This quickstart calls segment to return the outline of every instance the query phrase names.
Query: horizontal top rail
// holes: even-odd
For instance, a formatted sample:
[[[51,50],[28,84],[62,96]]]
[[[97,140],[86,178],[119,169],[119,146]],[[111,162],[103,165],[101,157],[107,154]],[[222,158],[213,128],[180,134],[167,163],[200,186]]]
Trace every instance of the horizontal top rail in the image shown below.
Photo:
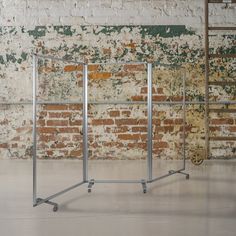
[[[236,29],[236,27],[232,26],[222,27],[224,26],[211,26],[207,28],[210,30],[214,30],[219,31],[217,30],[221,31],[225,31],[226,30],[231,31],[235,31]]]
[[[130,61],[128,62],[101,62],[87,63],[87,65],[143,65],[141,64],[145,65],[150,63],[144,62],[140,62],[142,61],[134,62]]]
[[[209,54],[209,58],[236,58],[236,54],[220,54],[216,53],[218,54]]]
[[[32,54],[35,56],[39,58],[41,58],[60,61],[76,64],[80,64],[83,65],[86,63],[82,62],[81,62],[73,60],[65,59],[52,56],[48,55],[36,54]]]
[[[136,61],[132,62],[132,61],[125,62],[119,61],[121,62],[89,62],[91,63],[81,62],[79,61],[66,59],[62,58],[54,57],[54,56],[38,54],[34,53],[33,55],[39,58],[49,59],[54,60],[60,61],[67,62],[75,64],[88,65],[127,65],[125,64],[130,65],[148,64],[148,62]]]
[[[128,104],[126,105],[133,104],[147,104],[147,101],[88,101],[88,104],[99,104],[103,105],[122,104]],[[51,105],[70,104],[83,104],[83,102],[81,101],[38,101],[35,103],[41,105],[45,105],[49,104]],[[153,104],[166,105],[174,105],[183,104],[184,101],[152,101]],[[0,105],[31,105],[34,103],[31,101],[25,101],[20,102],[0,102]],[[236,105],[236,101],[209,101],[209,104],[217,105],[218,104],[229,104]],[[197,104],[195,105],[205,104],[205,101],[185,101],[185,104],[190,105],[192,105]]]
[[[231,0],[231,2],[223,0],[208,0],[208,3],[224,3],[222,4],[229,3],[236,3],[236,0]]]

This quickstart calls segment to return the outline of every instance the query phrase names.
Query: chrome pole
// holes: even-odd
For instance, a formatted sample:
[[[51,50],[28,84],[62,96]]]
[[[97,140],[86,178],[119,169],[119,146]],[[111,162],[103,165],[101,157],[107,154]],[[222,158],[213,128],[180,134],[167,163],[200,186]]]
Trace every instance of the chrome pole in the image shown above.
[[[183,163],[184,161],[183,165],[183,169],[185,170],[186,166],[186,72],[184,72],[183,79],[183,106],[182,104],[183,110]]]
[[[33,154],[32,152],[33,156],[33,205],[36,205],[37,203],[37,106],[36,108],[37,102],[37,85],[38,69],[37,67],[38,63],[38,59],[36,55],[33,55],[33,96]]]
[[[83,67],[83,181],[86,182],[88,181],[88,66],[86,63]]]
[[[153,107],[152,100],[152,64],[148,63],[147,67],[148,87],[148,124],[148,145],[147,162],[147,167],[148,181],[152,180],[152,135],[153,137],[152,130],[152,111]]]

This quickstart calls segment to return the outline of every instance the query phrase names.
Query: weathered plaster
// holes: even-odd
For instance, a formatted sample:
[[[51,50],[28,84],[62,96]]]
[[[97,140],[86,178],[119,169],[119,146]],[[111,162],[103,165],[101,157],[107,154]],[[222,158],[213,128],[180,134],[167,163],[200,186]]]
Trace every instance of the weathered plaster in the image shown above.
[[[162,89],[155,99],[178,99],[181,95],[181,77],[186,72],[187,84],[187,98],[193,100],[204,101],[204,80],[203,39],[202,35],[182,25],[156,26],[50,26],[40,26],[35,27],[9,26],[0,27],[0,79],[1,83],[0,94],[1,101],[12,101],[31,100],[32,76],[32,60],[31,56],[33,52],[82,61],[100,62],[111,61],[149,61],[155,63],[153,80],[155,89]],[[122,66],[101,66],[89,72],[91,77],[89,99],[94,100],[128,100],[145,99],[145,94],[141,94],[141,88],[145,87],[146,81],[145,68],[126,68]],[[31,106],[1,106],[0,130],[1,134],[1,158],[25,158],[30,157],[31,144]],[[39,98],[49,100],[81,100],[82,92],[81,82],[82,74],[81,69],[70,67],[74,65],[39,60]],[[91,132],[91,158],[145,158],[144,135],[143,133],[139,141],[119,141],[118,133],[107,132],[107,129],[117,129],[116,123],[113,123],[109,120],[107,125],[93,125]],[[187,114],[188,129],[188,156],[198,154],[204,146],[204,118],[204,106],[189,106]],[[180,159],[181,145],[181,124],[177,123],[168,132],[160,131],[161,137],[157,145],[163,145],[163,148],[156,148],[154,157]],[[53,154],[47,150],[56,145],[54,140],[50,140],[41,144],[40,156],[46,158],[81,157],[81,146],[76,146],[75,133],[63,133],[58,136],[59,141],[64,142],[66,147],[59,149],[54,148]],[[119,116],[123,120],[130,111],[128,119],[145,119],[145,107],[126,108],[108,106],[90,106],[90,120],[110,119],[109,110],[127,110]],[[219,60],[215,60],[210,64],[213,68],[211,80],[235,79],[235,62],[228,59],[223,59],[225,67],[222,67]],[[235,36],[214,37],[212,45],[218,51],[226,53],[235,53]],[[162,120],[160,124],[155,124],[154,130],[160,125],[165,126],[165,119],[181,119],[181,108],[173,108],[159,107],[153,119],[159,119],[160,114]],[[226,86],[222,88],[213,88],[211,92],[212,99],[235,99],[235,86]],[[74,117],[72,108],[68,115],[68,122],[81,119],[79,113]],[[234,144],[224,143],[228,148],[220,151],[232,155]],[[222,125],[218,133],[223,134],[230,131],[228,125]],[[122,132],[126,135],[132,134],[132,126],[128,125],[128,130]],[[46,124],[50,122],[49,111],[43,119]],[[235,117],[231,117],[234,123],[230,126],[235,126]],[[123,143],[123,147],[115,143]],[[213,146],[213,153],[217,153]],[[221,146],[217,142],[215,146]],[[169,143],[167,148],[165,143]]]

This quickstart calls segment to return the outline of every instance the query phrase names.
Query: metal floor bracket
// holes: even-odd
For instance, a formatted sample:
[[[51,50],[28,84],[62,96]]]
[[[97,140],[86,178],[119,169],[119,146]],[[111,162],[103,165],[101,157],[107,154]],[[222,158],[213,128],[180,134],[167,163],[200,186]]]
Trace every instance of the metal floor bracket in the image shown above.
[[[91,193],[93,185],[95,184],[95,180],[93,179],[92,178],[89,182],[88,187],[88,193]]]
[[[58,211],[58,204],[54,202],[40,198],[37,198],[36,200],[36,204],[33,206],[35,207],[39,205],[44,203],[47,204],[48,204],[53,206],[53,210],[54,212]]]
[[[141,182],[142,185],[144,195],[147,191],[147,184],[146,180],[142,180],[142,184]]]

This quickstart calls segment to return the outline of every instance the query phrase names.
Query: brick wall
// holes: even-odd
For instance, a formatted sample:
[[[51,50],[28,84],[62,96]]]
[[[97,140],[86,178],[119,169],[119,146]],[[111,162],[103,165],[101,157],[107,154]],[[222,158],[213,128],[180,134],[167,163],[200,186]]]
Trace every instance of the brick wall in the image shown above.
[[[203,5],[203,1],[151,0],[128,1],[118,0],[82,0],[64,1],[34,0],[30,1],[2,0],[0,4],[0,101],[30,101],[32,97],[32,60],[31,53],[33,52],[82,61],[98,62],[113,61],[149,61],[155,63],[153,80],[154,80],[153,97],[154,101],[181,100],[181,84],[179,66],[183,67],[187,77],[187,99],[196,101],[204,99],[204,76]],[[145,106],[103,105],[89,105],[89,134],[90,158],[141,159],[146,156],[146,110]],[[39,158],[81,158],[81,106],[68,105],[63,107],[42,106],[39,110]],[[105,67],[94,65],[89,68],[90,72],[90,90],[89,99],[99,101],[112,99],[141,101],[146,99],[146,79],[145,68],[133,65],[122,67]],[[0,158],[30,158],[32,153],[32,111],[30,105],[0,105]],[[82,74],[80,66],[40,60],[39,73],[39,99],[52,100],[82,100]],[[181,107],[172,108],[154,106],[154,158],[177,159],[181,157]],[[201,153],[204,146],[204,107],[197,105],[192,105],[187,108],[187,147],[188,157]],[[214,114],[211,126],[212,136],[235,136],[235,115],[225,114],[226,115]],[[236,67],[234,60],[224,59],[211,61],[212,72],[211,81],[235,80]],[[223,35],[211,37],[211,51],[235,53],[235,34]],[[218,25],[235,25],[235,9],[223,10],[218,6],[212,6],[210,10],[213,20]],[[211,91],[211,100],[235,100],[235,86],[215,87]],[[235,155],[235,142],[230,141],[222,142],[214,140],[211,150],[213,155]]]

